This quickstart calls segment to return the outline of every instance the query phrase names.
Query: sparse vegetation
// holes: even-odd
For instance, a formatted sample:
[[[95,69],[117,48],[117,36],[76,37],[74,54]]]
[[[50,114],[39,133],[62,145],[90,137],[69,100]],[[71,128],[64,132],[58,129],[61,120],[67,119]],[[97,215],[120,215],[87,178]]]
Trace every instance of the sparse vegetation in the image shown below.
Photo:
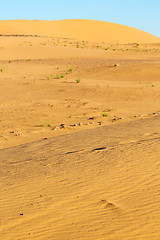
[[[88,118],[90,119],[88,120],[94,120],[96,118],[93,116]]]
[[[41,42],[40,45],[45,46],[46,44],[46,42]]]
[[[5,70],[2,68],[0,68],[0,71],[3,72]]]
[[[100,114],[104,117],[108,117],[108,114],[104,113]]]
[[[64,78],[66,76],[62,75],[57,75],[57,79]]]
[[[51,75],[47,75],[46,78],[47,76],[47,80],[50,80],[54,77]]]
[[[80,83],[81,80],[80,79],[76,79],[76,83]]]
[[[121,52],[127,51],[144,52],[151,52],[149,51],[155,52],[159,52],[159,50],[155,48],[151,49],[150,50],[146,44],[146,46],[138,44],[139,43],[127,44],[118,44],[120,43],[114,44],[109,44],[109,45],[102,41],[100,45],[98,42],[93,43],[86,41],[83,40],[78,42],[79,41],[63,41],[63,37],[62,39],[60,39],[55,42],[54,41],[54,45],[59,46],[56,44],[60,44],[60,46],[64,46],[64,47],[68,46],[72,46],[78,48],[84,48],[99,49],[107,51],[107,50],[116,51],[123,51]],[[88,44],[88,45],[85,44],[89,43]]]
[[[138,43],[134,44],[137,46],[135,47],[140,47],[140,44]]]
[[[48,122],[44,122],[39,126],[44,127],[51,127],[52,125],[52,124]]]

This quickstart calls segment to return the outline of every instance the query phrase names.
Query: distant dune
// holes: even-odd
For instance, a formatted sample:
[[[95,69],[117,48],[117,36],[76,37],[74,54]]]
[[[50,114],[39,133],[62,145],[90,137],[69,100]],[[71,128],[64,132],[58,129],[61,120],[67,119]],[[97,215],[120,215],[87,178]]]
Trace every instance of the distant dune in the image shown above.
[[[104,41],[110,43],[132,43],[136,42],[141,43],[156,43],[160,42],[160,38],[153,35],[134,28],[118,24],[110,23],[101,21],[87,20],[72,20],[50,21],[44,21],[36,20],[32,21],[28,20],[10,20],[6,21],[0,21],[0,35],[16,35],[14,34],[22,35],[34,35],[56,37],[67,38],[71,38],[82,39],[90,41]]]

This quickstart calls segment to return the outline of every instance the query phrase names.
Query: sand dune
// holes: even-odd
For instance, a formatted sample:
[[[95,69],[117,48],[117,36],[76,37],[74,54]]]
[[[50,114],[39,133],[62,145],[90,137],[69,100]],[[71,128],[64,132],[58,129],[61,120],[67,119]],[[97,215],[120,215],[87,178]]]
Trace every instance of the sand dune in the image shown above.
[[[139,30],[116,24],[95,21],[77,20],[53,21],[19,21],[0,21],[0,82],[0,231],[0,239],[9,240],[44,240],[48,239],[57,240],[155,240],[160,240],[160,230],[159,226],[160,212],[159,206],[160,196],[160,167],[160,72],[160,39]]]
[[[96,41],[103,41],[111,43],[136,43],[134,42],[141,43],[151,43],[160,42],[160,39],[150,34],[131,27],[124,26],[119,24],[110,23],[106,22],[89,20],[72,20],[50,21],[41,21],[35,20],[37,21],[21,20],[13,20],[9,21],[0,21],[0,34],[7,35],[11,35],[16,34],[23,35],[23,34],[45,36],[65,38],[74,38],[83,40]]]

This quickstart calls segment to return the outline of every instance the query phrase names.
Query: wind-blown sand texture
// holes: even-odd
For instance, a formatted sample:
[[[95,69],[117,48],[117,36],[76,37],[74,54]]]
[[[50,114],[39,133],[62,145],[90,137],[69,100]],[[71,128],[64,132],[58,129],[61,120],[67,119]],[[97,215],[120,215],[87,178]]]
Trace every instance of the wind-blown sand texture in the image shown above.
[[[142,31],[124,26],[109,23],[83,20],[45,21],[18,21],[0,21],[0,170],[0,239],[9,240],[44,240],[48,239],[63,240],[83,239],[102,240],[160,240],[160,210],[159,206],[160,198],[160,99],[160,39]]]

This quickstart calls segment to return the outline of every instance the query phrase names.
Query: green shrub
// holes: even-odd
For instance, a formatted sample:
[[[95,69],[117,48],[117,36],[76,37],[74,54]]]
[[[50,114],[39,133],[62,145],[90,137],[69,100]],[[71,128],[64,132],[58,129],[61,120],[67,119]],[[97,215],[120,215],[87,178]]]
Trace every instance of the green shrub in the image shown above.
[[[105,113],[102,113],[103,118],[104,117],[107,117],[109,115]]]
[[[80,83],[81,80],[80,79],[76,79],[76,83]]]

